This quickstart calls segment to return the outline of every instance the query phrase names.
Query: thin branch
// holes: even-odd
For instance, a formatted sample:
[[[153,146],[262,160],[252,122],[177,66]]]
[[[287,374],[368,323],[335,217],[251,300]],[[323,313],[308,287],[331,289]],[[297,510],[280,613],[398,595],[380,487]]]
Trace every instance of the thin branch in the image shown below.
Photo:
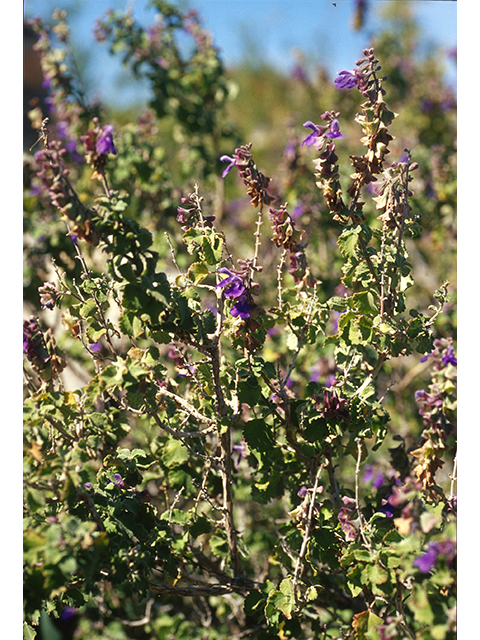
[[[188,431],[179,431],[171,427],[161,420],[157,413],[154,411],[150,413],[150,414],[154,419],[158,426],[174,437],[183,438],[187,438],[202,437],[205,435],[216,431],[216,423],[207,428],[201,431],[196,431],[192,432]],[[139,414],[144,415],[143,411],[138,411],[128,408],[129,410]]]
[[[71,442],[76,442],[76,438],[71,434],[66,431],[63,426],[58,423],[54,418],[48,415],[44,415],[45,418],[53,428],[60,432],[65,438]]]
[[[450,494],[447,498],[447,500],[451,503],[455,495],[454,490],[454,486],[457,480],[457,452],[454,457],[453,468],[452,472],[449,476],[451,480],[450,490]]]
[[[357,448],[357,458],[355,472],[355,503],[357,514],[359,519],[361,536],[365,545],[369,548],[371,548],[370,542],[366,536],[365,531],[365,521],[362,513],[360,508],[359,493],[359,477],[362,454],[362,438],[356,438]]]
[[[216,427],[216,422],[200,413],[196,408],[183,398],[172,392],[163,387],[159,387],[157,391],[159,395],[167,397],[173,400],[178,404],[188,413],[195,418],[200,422],[209,426],[208,431],[204,429],[203,433],[214,431]]]
[[[308,543],[311,537],[311,532],[314,514],[316,495],[320,475],[325,465],[323,462],[318,468],[315,476],[314,485],[311,494],[310,502],[305,531],[300,552],[297,559],[294,573],[293,586],[293,591],[296,604],[298,605],[297,587],[300,570],[304,555],[305,555]]]
[[[254,255],[251,274],[253,279],[253,271],[256,269],[260,246],[261,244],[260,239],[261,235],[260,228],[263,222],[263,202],[260,202],[259,210],[256,225],[256,230],[254,234],[255,238],[255,246]]]
[[[278,307],[281,312],[283,308],[282,291],[282,273],[283,267],[285,263],[287,254],[287,250],[288,249],[284,248],[277,269],[278,296]]]

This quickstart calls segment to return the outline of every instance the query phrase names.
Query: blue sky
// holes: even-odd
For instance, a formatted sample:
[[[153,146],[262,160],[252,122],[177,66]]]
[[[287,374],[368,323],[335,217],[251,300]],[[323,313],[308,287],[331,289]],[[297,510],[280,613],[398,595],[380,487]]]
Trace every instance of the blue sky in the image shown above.
[[[449,0],[370,0],[365,28],[357,32],[352,29],[354,0],[336,0],[336,7],[331,0],[181,0],[177,3],[183,8],[194,8],[198,10],[204,24],[210,32],[226,64],[233,64],[241,60],[246,51],[283,70],[288,70],[294,65],[294,49],[301,49],[310,61],[324,65],[334,77],[339,69],[353,67],[363,48],[369,45],[371,34],[377,33],[381,23],[379,16],[382,7],[390,2],[410,6],[422,30],[422,46],[435,45],[447,51],[457,44],[457,3]],[[95,42],[92,35],[95,20],[111,7],[121,9],[132,6],[136,20],[146,25],[153,21],[154,11],[147,9],[148,0],[98,0],[87,2],[60,0],[25,0],[25,13],[28,18],[35,15],[48,19],[55,7],[71,8],[69,23],[74,41],[81,43],[90,54],[89,79],[96,95],[102,100],[125,104],[144,95],[141,85],[124,82],[120,85],[121,69],[118,61],[108,55],[106,46]],[[452,85],[457,81],[454,63],[447,61],[446,74]]]

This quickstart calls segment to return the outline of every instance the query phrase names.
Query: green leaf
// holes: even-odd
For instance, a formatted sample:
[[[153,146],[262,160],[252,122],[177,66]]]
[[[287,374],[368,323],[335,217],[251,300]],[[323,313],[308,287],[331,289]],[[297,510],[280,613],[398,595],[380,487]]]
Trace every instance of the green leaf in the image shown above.
[[[370,564],[366,566],[365,573],[368,579],[369,585],[372,591],[376,595],[385,595],[391,589],[389,584],[385,590],[380,586],[387,583],[389,577],[389,573],[382,567],[377,564]]]
[[[24,622],[23,625],[23,640],[34,640],[37,636],[37,632],[26,622]]]
[[[228,543],[226,538],[220,535],[214,534],[209,540],[210,550],[214,556],[222,558],[228,556]]]
[[[364,611],[354,616],[352,626],[355,631],[355,640],[379,640],[380,637],[376,629],[383,621],[380,617],[369,611]]]
[[[267,602],[274,610],[281,611],[287,619],[291,619],[293,610],[295,606],[295,603],[293,589],[292,579],[290,576],[281,581],[280,590],[275,590],[269,594]],[[269,616],[274,620],[274,615]]]
[[[351,594],[354,598],[358,596],[362,591],[364,582],[363,577],[363,570],[362,565],[356,565],[346,576],[346,584]]]
[[[130,311],[124,310],[121,315],[119,319],[119,325],[120,329],[125,335],[130,336],[135,338],[139,336],[143,333],[143,327],[142,323],[140,319],[136,313]]]
[[[316,587],[315,586],[311,586],[306,590],[306,595],[307,601],[314,601],[318,596],[318,591]]]
[[[91,341],[95,343],[100,339],[100,337],[106,333],[106,328],[101,326],[98,322],[92,322],[92,324],[88,327],[86,332]]]
[[[373,294],[370,292],[360,292],[352,295],[352,300],[355,308],[359,313],[366,314],[377,314],[378,312],[375,302]]]
[[[251,374],[247,379],[239,382],[237,391],[238,399],[241,404],[244,403],[251,407],[255,407],[258,403],[261,397],[261,388],[256,377]]]
[[[191,265],[188,270],[187,274],[189,279],[196,285],[203,281],[210,273],[210,272],[205,264],[201,262],[196,262]]]
[[[429,625],[433,623],[434,619],[434,614],[431,608],[428,597],[426,585],[423,583],[416,583],[414,586],[412,597],[409,601],[409,607],[413,610],[415,619],[418,623]]]
[[[205,236],[202,242],[202,247],[207,264],[214,265],[218,263],[222,260],[223,244],[221,237],[214,233],[209,236],[211,237]]]
[[[80,306],[80,315],[85,318],[93,316],[96,313],[97,309],[96,303],[94,299],[90,298],[85,303]]]
[[[166,443],[162,453],[162,459],[165,466],[170,467],[179,466],[188,460],[189,456],[188,450],[178,439],[171,438]]]
[[[345,229],[338,239],[338,245],[343,256],[347,258],[352,258],[356,257],[357,253],[357,248],[359,240],[360,226],[356,226],[358,227]]]
[[[275,448],[275,442],[269,425],[263,419],[253,419],[246,423],[243,430],[244,436],[250,450],[259,456],[261,461],[260,469],[264,466],[270,466],[269,462],[272,458],[272,453]]]
[[[194,539],[204,534],[210,533],[212,526],[208,519],[202,516],[199,516],[190,528],[190,534]]]

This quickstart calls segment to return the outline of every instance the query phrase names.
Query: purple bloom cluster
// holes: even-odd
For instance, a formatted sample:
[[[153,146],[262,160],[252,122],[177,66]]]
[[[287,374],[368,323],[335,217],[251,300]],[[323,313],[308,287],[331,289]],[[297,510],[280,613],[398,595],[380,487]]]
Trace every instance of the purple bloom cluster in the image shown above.
[[[413,563],[416,568],[422,573],[429,573],[433,568],[439,559],[444,559],[448,566],[452,566],[456,553],[456,548],[454,543],[449,538],[442,542],[434,542],[430,543],[425,553],[415,559]]]
[[[310,121],[305,122],[303,126],[312,130],[312,131],[302,143],[302,146],[312,146],[319,138],[321,142],[323,138],[336,139],[345,137],[340,131],[339,120],[335,118],[328,124],[323,126],[321,125],[317,125]]]
[[[117,153],[113,140],[113,125],[105,125],[102,129],[100,135],[96,141],[96,149],[99,154],[103,154],[107,155],[110,153],[116,155]]]
[[[317,406],[321,407],[320,412],[322,416],[327,419],[341,419],[347,422],[350,418],[346,398],[338,398],[336,391],[332,388],[325,388],[323,394],[323,404],[318,396],[313,396]]]
[[[95,116],[93,120],[95,127],[94,129],[88,129],[87,134],[80,137],[85,146],[85,159],[87,163],[93,166],[94,170],[93,177],[105,180],[105,170],[108,160],[108,154],[116,155],[117,151],[113,141],[113,126],[108,124],[100,128],[99,119]]]
[[[23,322],[23,352],[35,368],[43,368],[49,364],[51,359],[48,353],[43,333],[36,318],[32,317],[30,319]]]
[[[216,285],[215,289],[223,288],[225,297],[236,301],[232,307],[230,312],[233,317],[239,317],[242,319],[246,319],[250,317],[251,307],[248,300],[248,292],[243,280],[239,275],[224,267],[223,267],[218,270],[219,273],[227,275],[227,277]]]
[[[428,391],[422,390],[415,391],[415,400],[421,404],[419,411],[425,426],[431,428],[435,433],[439,432],[444,436],[453,425],[448,421],[453,418],[452,410],[453,392],[456,375],[457,360],[451,338],[442,338],[434,340],[434,350],[420,359],[421,363],[431,359],[433,366],[432,382],[429,386]]]
[[[122,487],[126,484],[125,483],[122,477],[119,473],[115,473],[114,475],[114,479],[112,481],[115,486]]]
[[[371,465],[365,465],[365,469],[363,477],[363,481],[367,483],[371,481],[374,488],[379,488],[383,486],[384,482],[384,475],[381,470],[377,470]]]
[[[337,89],[350,89],[358,86],[358,79],[354,71],[350,71],[344,69],[338,72],[338,77],[335,79],[334,84]]]

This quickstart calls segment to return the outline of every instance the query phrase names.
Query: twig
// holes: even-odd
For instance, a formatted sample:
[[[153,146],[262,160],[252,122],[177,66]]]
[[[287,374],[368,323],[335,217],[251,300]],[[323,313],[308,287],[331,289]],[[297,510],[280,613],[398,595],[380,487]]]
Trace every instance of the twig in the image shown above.
[[[172,261],[174,265],[179,272],[180,273],[184,274],[184,272],[179,266],[177,262],[174,248],[170,238],[168,232],[165,232],[164,234],[166,238],[170,248],[172,259]]]
[[[455,483],[457,480],[457,453],[456,453],[454,458],[453,467],[452,473],[448,475],[451,479],[450,491],[450,495],[446,498],[451,503],[453,499],[455,494],[454,493],[454,487]]]
[[[48,415],[44,415],[45,418],[53,428],[60,432],[63,436],[71,442],[76,442],[76,438],[71,434],[66,431],[54,418]]]
[[[331,487],[332,503],[336,509],[341,509],[341,504],[338,487],[335,476],[334,467],[332,459],[331,448],[330,444],[328,443],[325,448],[325,454],[327,461],[326,467],[329,477]]]
[[[296,604],[298,605],[297,587],[300,570],[310,537],[313,519],[314,510],[315,506],[316,494],[318,487],[318,483],[321,472],[325,465],[321,464],[318,468],[315,476],[314,485],[311,494],[310,502],[305,531],[300,552],[297,559],[294,573],[293,586],[293,591]]]
[[[185,486],[182,486],[178,492],[177,492],[171,505],[169,511],[168,523],[171,524],[172,516],[173,518],[173,511],[175,507],[178,503],[185,488]]]
[[[192,432],[188,431],[179,431],[171,427],[161,420],[157,413],[154,411],[149,414],[154,418],[154,419],[158,426],[166,431],[171,435],[180,438],[188,438],[201,437],[216,430],[216,423],[207,428],[201,431],[196,431]],[[141,411],[134,410],[129,407],[127,408],[131,411],[143,415],[143,412]]]
[[[283,308],[282,291],[282,270],[286,260],[287,253],[287,249],[284,247],[277,269],[278,296],[278,307],[281,312]]]
[[[186,587],[152,583],[149,584],[149,589],[153,592],[159,595],[165,595],[169,594],[179,596],[211,596],[220,595],[228,593],[238,592],[242,593],[250,590],[255,587],[250,587],[245,584],[239,583],[238,585],[233,582],[229,584],[216,584],[194,585]]]
[[[260,244],[261,246],[260,238],[261,234],[260,232],[260,228],[263,222],[263,202],[260,202],[259,210],[256,225],[256,230],[254,234],[255,238],[255,246],[254,255],[251,273],[253,279],[253,271],[256,269],[259,252]]]
[[[196,408],[183,398],[172,392],[163,387],[159,387],[157,392],[159,395],[167,397],[173,400],[178,404],[188,413],[193,417],[197,419],[200,423],[206,424],[210,427],[208,430],[204,430],[203,433],[214,431],[216,427],[216,422],[200,413]]]
[[[365,531],[365,523],[363,515],[360,508],[359,495],[359,478],[360,468],[362,453],[362,439],[357,437],[355,440],[357,444],[357,458],[355,472],[355,503],[357,514],[359,519],[361,536],[365,545],[369,548],[371,548],[370,542],[366,536]]]

